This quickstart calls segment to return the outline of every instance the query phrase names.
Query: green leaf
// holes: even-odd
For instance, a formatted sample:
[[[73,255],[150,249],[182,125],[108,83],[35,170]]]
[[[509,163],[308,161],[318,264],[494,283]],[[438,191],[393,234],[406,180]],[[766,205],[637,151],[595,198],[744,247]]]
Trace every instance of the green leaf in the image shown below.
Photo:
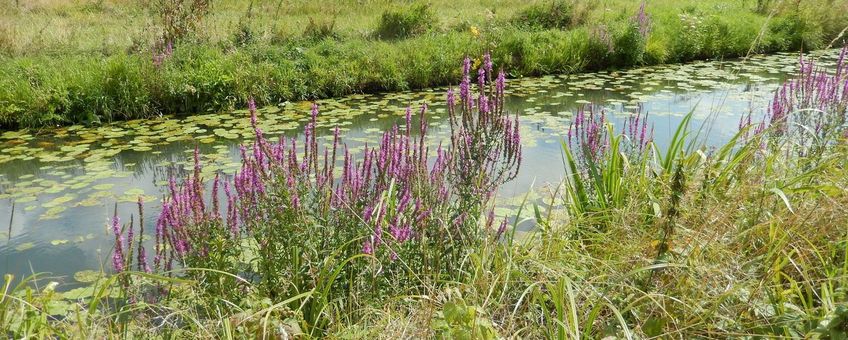
[[[784,192],[780,189],[775,187],[770,190],[773,193],[780,197],[786,206],[789,210],[791,212],[794,214],[794,210],[792,208],[788,198]]]

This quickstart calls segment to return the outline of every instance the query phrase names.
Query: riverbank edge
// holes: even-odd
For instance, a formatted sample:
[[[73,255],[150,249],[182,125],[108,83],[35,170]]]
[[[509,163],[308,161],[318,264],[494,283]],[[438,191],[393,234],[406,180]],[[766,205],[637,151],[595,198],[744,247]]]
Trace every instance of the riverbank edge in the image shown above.
[[[499,30],[483,35],[455,32],[434,34],[397,41],[343,40],[326,39],[306,45],[293,42],[282,45],[254,44],[228,50],[206,44],[188,44],[176,46],[170,53],[152,56],[136,53],[101,57],[84,55],[55,58],[50,56],[0,58],[0,131],[76,124],[93,125],[115,121],[155,117],[164,114],[183,116],[200,113],[225,111],[243,107],[250,96],[260,105],[270,105],[290,101],[334,98],[346,95],[404,91],[451,85],[461,72],[455,63],[467,55],[479,55],[484,51],[490,51],[494,62],[510,71],[509,78],[586,72],[681,63],[712,59],[737,58],[756,53],[790,52],[803,50],[805,46],[827,46],[833,37],[820,37],[815,41],[788,44],[783,34],[774,33],[757,35],[757,27],[731,27],[733,37],[691,50],[681,47],[668,36],[655,34],[641,39],[631,27],[623,27],[607,45],[588,29],[525,31],[513,28]],[[750,36],[753,41],[740,41],[737,36]]]

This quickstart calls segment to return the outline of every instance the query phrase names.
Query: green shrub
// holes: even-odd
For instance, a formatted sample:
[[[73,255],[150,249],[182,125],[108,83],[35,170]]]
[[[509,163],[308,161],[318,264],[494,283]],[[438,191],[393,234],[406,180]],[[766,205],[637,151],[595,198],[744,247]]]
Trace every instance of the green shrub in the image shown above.
[[[768,28],[771,38],[768,44],[768,49],[772,51],[803,50],[810,50],[815,49],[821,46],[822,32],[821,27],[815,23],[805,18],[798,12],[790,13],[774,18],[770,23]]]
[[[207,15],[210,12],[211,0],[155,0],[150,2],[151,9],[157,17],[159,22],[163,41],[175,42],[179,41],[197,32],[198,25]]]
[[[426,32],[433,28],[438,20],[428,4],[418,4],[393,10],[388,10],[383,13],[375,33],[376,36],[383,39],[400,39],[418,35]]]
[[[589,13],[594,6],[594,2],[579,2],[575,0],[552,0],[549,2],[533,5],[518,13],[512,20],[513,24],[520,26],[541,29],[565,29],[575,27],[584,23]]]
[[[240,21],[236,29],[233,33],[232,37],[232,41],[234,45],[241,46],[247,45],[253,43],[255,40],[255,34],[252,29],[248,23],[244,21]]]
[[[756,3],[755,12],[761,14],[768,14],[769,10],[771,9],[773,0],[757,0]]]
[[[610,57],[615,51],[615,45],[614,38],[608,27],[605,25],[600,25],[593,28],[587,33],[586,56],[586,68],[590,70],[597,70],[608,66]]]
[[[108,120],[137,118],[149,116],[152,112],[149,88],[146,75],[154,74],[149,65],[120,55],[120,57],[109,59],[105,66],[105,78],[102,85],[104,98],[107,98],[106,105],[102,109],[103,116]]]
[[[648,40],[646,44],[645,51],[645,63],[651,65],[656,65],[665,63],[670,58],[670,54],[668,48],[668,41],[664,38],[660,38],[653,34]]]
[[[303,37],[308,40],[321,40],[329,38],[337,38],[338,36],[335,30],[335,18],[327,19],[320,19],[317,21],[310,17],[309,22],[306,26],[303,33]]]
[[[848,1],[836,1],[826,6],[817,6],[814,4],[807,4],[807,9],[810,13],[808,15],[816,20],[821,26],[824,39],[828,41],[835,39],[841,35],[840,39],[834,42],[832,46],[836,47],[848,44],[848,32],[843,32],[848,26]]]
[[[614,31],[614,50],[610,56],[610,62],[608,66],[618,67],[638,65],[642,64],[644,60],[645,47],[646,43],[645,39],[640,32],[639,25],[629,21],[620,25]]]

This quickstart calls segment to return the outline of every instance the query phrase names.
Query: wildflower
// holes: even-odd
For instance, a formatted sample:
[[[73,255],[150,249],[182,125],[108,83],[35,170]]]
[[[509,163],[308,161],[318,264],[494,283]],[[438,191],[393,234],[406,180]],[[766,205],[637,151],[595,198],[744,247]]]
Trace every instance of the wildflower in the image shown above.
[[[118,216],[113,216],[111,223],[111,228],[113,233],[115,237],[115,248],[113,253],[112,260],[113,270],[117,273],[121,273],[124,269],[124,241],[120,226],[120,220]]]
[[[363,247],[362,251],[364,254],[373,255],[373,250],[371,240],[366,240],[363,245]]]
[[[496,238],[500,238],[502,236],[506,229],[508,224],[508,219],[506,218],[504,218],[498,229],[496,234]]]
[[[637,13],[634,19],[638,26],[640,35],[644,38],[647,38],[650,30],[650,23],[651,25],[650,19],[646,11],[646,2],[647,1],[643,0]]]

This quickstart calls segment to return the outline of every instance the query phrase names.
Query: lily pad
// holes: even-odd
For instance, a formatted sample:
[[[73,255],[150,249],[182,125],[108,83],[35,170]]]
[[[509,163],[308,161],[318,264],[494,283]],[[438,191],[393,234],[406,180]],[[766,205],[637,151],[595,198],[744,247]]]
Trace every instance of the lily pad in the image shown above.
[[[101,277],[101,273],[91,270],[85,270],[76,272],[73,276],[76,281],[83,283],[87,283],[94,282]]]
[[[20,244],[15,247],[15,250],[21,252],[28,250],[34,247],[35,246],[34,243],[30,242],[27,242]]]

